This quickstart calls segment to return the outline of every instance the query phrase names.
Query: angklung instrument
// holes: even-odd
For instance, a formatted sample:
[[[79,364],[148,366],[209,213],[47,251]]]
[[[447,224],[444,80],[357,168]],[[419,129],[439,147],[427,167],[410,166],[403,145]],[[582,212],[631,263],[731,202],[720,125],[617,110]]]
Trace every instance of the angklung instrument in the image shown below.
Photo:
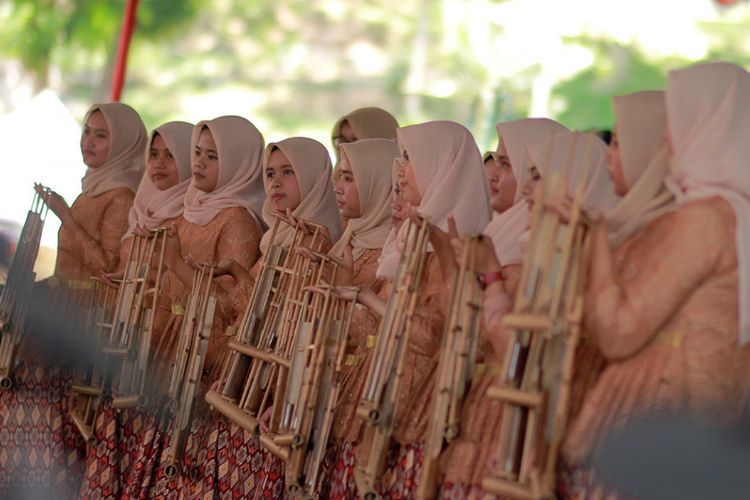
[[[476,271],[477,247],[483,235],[466,237],[463,248],[458,269],[454,278],[448,312],[443,333],[437,370],[436,380],[429,413],[430,417],[424,451],[424,459],[420,475],[417,497],[424,499],[434,498],[436,494],[438,461],[445,444],[449,442],[459,434],[461,410],[465,394],[470,384],[476,361],[480,324],[482,297]]]
[[[194,273],[192,286],[180,331],[173,369],[168,389],[168,408],[171,416],[172,434],[166,454],[166,463],[163,470],[167,477],[174,477],[180,472],[182,460],[193,419],[193,412],[198,395],[212,329],[217,301],[215,290],[214,275],[215,266],[203,264]]]
[[[0,334],[2,338],[0,342],[0,389],[9,390],[13,385],[13,372],[18,349],[25,332],[27,315],[36,277],[34,266],[38,253],[42,232],[48,209],[43,197],[35,191],[30,209],[25,220],[8,273],[6,283],[0,295]],[[50,193],[49,189],[44,188],[44,193]]]
[[[356,414],[365,421],[364,434],[359,446],[357,465],[355,469],[355,480],[361,496],[368,499],[377,498],[376,483],[381,476],[394,427],[406,356],[408,350],[420,281],[427,254],[429,239],[429,227],[426,219],[417,224],[409,220],[403,224],[408,224],[405,245],[401,256],[390,299],[380,326],[364,388]]]
[[[565,223],[554,209],[544,206],[543,199],[536,202],[533,210],[530,240],[512,313],[503,318],[504,327],[511,340],[503,362],[499,384],[488,389],[488,396],[499,399],[503,404],[495,473],[484,479],[482,485],[489,492],[507,497],[527,499],[554,498],[557,458],[564,432],[575,351],[581,331],[585,271],[589,245],[582,211],[583,195],[590,164],[592,144],[589,143],[582,175],[575,191],[570,220]],[[565,196],[575,143],[567,159],[563,176],[553,173],[543,178],[543,198]]]

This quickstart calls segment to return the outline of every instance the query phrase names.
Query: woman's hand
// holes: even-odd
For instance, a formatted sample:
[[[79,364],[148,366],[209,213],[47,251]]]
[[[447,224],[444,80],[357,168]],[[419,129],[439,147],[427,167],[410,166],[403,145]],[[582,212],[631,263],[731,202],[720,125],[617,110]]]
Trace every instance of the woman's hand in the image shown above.
[[[263,433],[270,433],[270,421],[273,410],[273,406],[269,406],[262,414],[258,421],[260,428]]]
[[[72,221],[72,214],[69,207],[64,198],[54,191],[48,190],[41,184],[35,184],[34,189],[48,207],[60,220],[63,225]]]
[[[477,235],[477,244],[475,265],[476,267],[475,271],[478,275],[500,271],[502,268],[502,264],[497,257],[493,242],[491,238],[485,235]],[[462,238],[453,238],[451,241],[456,261],[460,263],[466,243],[466,240]]]
[[[459,237],[454,217],[448,216],[448,230],[447,232],[432,224],[429,224],[430,229],[429,238],[434,250],[438,258],[443,275],[444,280],[450,282],[455,274],[458,267],[458,260],[456,259],[452,245],[452,240],[459,239]]]
[[[168,269],[173,270],[179,265],[184,262],[182,255],[181,244],[178,236],[176,224],[172,224],[167,228],[165,249],[164,256],[164,261]]]
[[[312,234],[309,227],[305,224],[303,220],[294,217],[290,209],[286,209],[286,211],[276,210],[276,216],[280,219],[287,224],[292,227],[300,230],[306,235]]]
[[[335,285],[342,287],[348,287],[353,285],[353,247],[349,244],[345,244],[340,255],[331,257],[338,265],[336,272]]]

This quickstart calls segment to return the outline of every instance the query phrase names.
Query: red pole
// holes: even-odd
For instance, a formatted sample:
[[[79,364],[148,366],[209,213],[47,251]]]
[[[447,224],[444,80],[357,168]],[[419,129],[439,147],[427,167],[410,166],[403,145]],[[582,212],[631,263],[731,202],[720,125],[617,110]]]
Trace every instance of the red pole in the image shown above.
[[[113,75],[111,94],[111,100],[115,102],[120,101],[121,94],[125,77],[127,60],[130,42],[135,28],[135,24],[138,0],[128,0],[125,8],[123,20],[121,27],[116,60]]]

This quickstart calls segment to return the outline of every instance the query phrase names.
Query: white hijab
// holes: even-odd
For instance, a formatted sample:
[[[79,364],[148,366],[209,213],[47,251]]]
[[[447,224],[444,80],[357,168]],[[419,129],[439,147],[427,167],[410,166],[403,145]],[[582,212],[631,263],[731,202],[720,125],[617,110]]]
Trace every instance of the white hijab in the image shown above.
[[[353,256],[355,261],[368,249],[382,248],[391,230],[391,207],[392,177],[387,167],[393,164],[395,158],[399,155],[398,146],[395,141],[386,139],[366,139],[341,145],[342,158],[347,158],[351,166],[358,192],[361,211],[361,216],[349,220],[345,231],[331,251],[332,255],[339,256],[347,244],[353,247]]]
[[[519,244],[519,239],[528,229],[530,222],[530,213],[522,193],[523,188],[530,176],[531,162],[528,149],[541,149],[546,145],[553,134],[566,131],[566,127],[553,120],[542,118],[527,118],[497,124],[498,137],[504,144],[508,154],[513,174],[516,180],[516,191],[513,206],[493,219],[483,232],[492,239],[498,259],[502,265],[520,264],[522,260],[521,248]]]
[[[110,147],[106,162],[97,168],[88,168],[82,180],[82,191],[84,195],[93,198],[113,189],[121,187],[126,187],[135,192],[145,169],[143,153],[146,143],[146,129],[138,113],[131,107],[122,103],[115,102],[93,105],[87,112],[84,118],[84,127],[88,120],[90,115],[97,111],[101,112],[109,128]]]
[[[669,72],[666,95],[668,123],[674,153],[670,165],[670,175],[666,184],[674,192],[678,206],[693,200],[720,196],[732,206],[736,219],[736,251],[738,260],[740,325],[739,342],[744,345],[750,341],[750,233],[750,73],[735,65],[718,61]]]
[[[198,142],[201,132],[205,127],[211,132],[217,148],[219,167],[219,174],[217,184],[214,190],[208,193],[198,190],[191,182],[185,195],[184,214],[185,219],[194,224],[204,226],[210,223],[221,210],[237,206],[246,208],[262,227],[261,211],[265,197],[263,182],[261,159],[264,145],[264,140],[261,134],[253,124],[244,118],[237,116],[223,116],[212,120],[200,122],[193,128],[191,146],[191,152]]]
[[[619,154],[626,184],[628,191],[612,212],[607,215],[607,227],[610,234],[610,241],[616,246],[620,245],[641,228],[650,222],[675,208],[674,196],[667,188],[664,181],[668,168],[668,148],[664,135],[666,120],[665,93],[661,91],[645,91],[621,96],[613,96],[613,106],[615,114]]]
[[[481,154],[470,132],[462,125],[449,121],[433,121],[397,129],[397,135],[400,149],[408,153],[422,199],[416,211],[423,217],[443,230],[447,230],[448,217],[452,216],[455,220],[458,232],[462,235],[480,233],[487,225],[491,217],[490,197]],[[396,269],[391,260],[381,261],[377,275],[392,279],[395,275]],[[399,232],[407,233],[409,224],[408,220],[401,227]],[[397,242],[402,239],[396,237]]]
[[[264,169],[273,150],[277,148],[286,156],[295,172],[299,184],[301,199],[300,203],[292,212],[293,217],[321,225],[327,228],[332,242],[336,242],[341,234],[340,219],[331,177],[331,162],[327,151],[321,143],[312,139],[303,137],[292,137],[276,143],[271,143],[266,147],[263,158]],[[270,230],[264,234],[260,247],[264,255],[271,244],[287,247],[292,244],[294,229],[286,224],[281,223],[272,241]],[[270,228],[275,223],[276,217],[272,200],[266,199],[263,208],[263,218]]]
[[[170,153],[174,157],[178,172],[178,183],[162,192],[153,184],[148,173],[144,173],[129,214],[129,227],[122,239],[132,237],[137,224],[150,230],[161,226],[165,221],[176,218],[183,213],[185,193],[191,181],[191,135],[194,127],[190,123],[179,121],[165,123],[153,130],[147,143],[145,156],[148,158],[153,140],[157,134],[161,137]]]

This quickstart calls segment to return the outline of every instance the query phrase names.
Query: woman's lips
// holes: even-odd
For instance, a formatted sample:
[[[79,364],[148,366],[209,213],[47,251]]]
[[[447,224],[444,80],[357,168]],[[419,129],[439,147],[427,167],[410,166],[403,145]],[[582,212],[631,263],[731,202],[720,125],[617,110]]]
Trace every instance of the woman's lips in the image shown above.
[[[281,194],[275,194],[271,197],[273,201],[278,201],[285,197],[285,195]]]

